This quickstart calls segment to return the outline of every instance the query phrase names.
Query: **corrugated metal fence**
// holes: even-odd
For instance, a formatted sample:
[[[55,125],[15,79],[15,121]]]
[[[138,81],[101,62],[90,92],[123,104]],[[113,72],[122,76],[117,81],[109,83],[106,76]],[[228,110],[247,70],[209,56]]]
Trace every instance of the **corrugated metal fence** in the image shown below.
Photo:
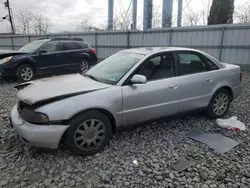
[[[250,65],[250,24],[245,25],[219,25],[213,26],[191,27],[174,28],[151,30],[145,32],[133,31],[109,31],[101,32],[79,33],[50,34],[46,35],[16,35],[0,36],[0,49],[17,49],[30,42],[44,37],[51,38],[57,37],[78,38],[83,38],[92,46],[97,49],[97,55],[99,59],[103,59],[118,51],[128,48],[147,46],[178,46],[196,48],[204,51],[224,62],[237,64]]]

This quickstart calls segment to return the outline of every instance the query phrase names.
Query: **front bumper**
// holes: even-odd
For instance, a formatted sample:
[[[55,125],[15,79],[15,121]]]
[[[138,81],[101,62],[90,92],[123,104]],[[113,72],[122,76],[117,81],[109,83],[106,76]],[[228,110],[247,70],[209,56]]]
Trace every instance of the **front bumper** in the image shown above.
[[[10,120],[13,127],[18,134],[25,143],[35,147],[53,148],[57,148],[60,142],[61,138],[63,134],[69,126],[67,125],[42,125],[32,124],[23,120],[23,119],[19,117],[19,114],[17,110],[17,106],[16,104],[12,110]]]

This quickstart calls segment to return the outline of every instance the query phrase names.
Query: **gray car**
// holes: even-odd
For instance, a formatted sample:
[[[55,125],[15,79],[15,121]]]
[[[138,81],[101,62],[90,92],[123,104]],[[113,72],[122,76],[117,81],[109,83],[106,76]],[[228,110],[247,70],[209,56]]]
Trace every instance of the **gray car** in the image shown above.
[[[18,103],[14,107],[11,113],[11,124],[24,142],[37,147],[57,148],[59,144],[63,141],[73,153],[85,156],[99,152],[109,141],[118,128],[125,126],[194,110],[203,110],[212,118],[222,117],[228,111],[230,104],[241,92],[241,87],[242,74],[239,66],[220,62],[211,56],[199,50],[184,48],[166,47],[162,48],[140,48],[123,50],[107,58],[88,71],[85,75],[76,74],[53,77],[25,83],[15,86],[19,89],[18,96]]]

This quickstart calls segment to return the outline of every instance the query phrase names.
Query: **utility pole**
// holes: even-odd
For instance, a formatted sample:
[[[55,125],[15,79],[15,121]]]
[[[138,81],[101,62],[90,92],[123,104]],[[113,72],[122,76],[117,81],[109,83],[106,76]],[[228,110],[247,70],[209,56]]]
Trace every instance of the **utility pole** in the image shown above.
[[[11,25],[12,33],[15,34],[14,28],[13,21],[11,13],[10,8],[9,0],[7,0],[4,4],[6,5],[4,6],[8,8],[9,20]]]

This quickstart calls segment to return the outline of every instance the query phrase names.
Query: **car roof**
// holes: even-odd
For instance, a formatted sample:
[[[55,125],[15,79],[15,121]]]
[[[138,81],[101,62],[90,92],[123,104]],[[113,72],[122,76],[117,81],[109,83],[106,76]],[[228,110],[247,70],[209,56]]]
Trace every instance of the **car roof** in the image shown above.
[[[161,52],[173,51],[184,50],[188,51],[201,52],[201,51],[194,49],[190,48],[178,47],[141,47],[139,48],[132,48],[120,51],[121,52],[129,53],[133,53],[147,55],[156,53]]]

